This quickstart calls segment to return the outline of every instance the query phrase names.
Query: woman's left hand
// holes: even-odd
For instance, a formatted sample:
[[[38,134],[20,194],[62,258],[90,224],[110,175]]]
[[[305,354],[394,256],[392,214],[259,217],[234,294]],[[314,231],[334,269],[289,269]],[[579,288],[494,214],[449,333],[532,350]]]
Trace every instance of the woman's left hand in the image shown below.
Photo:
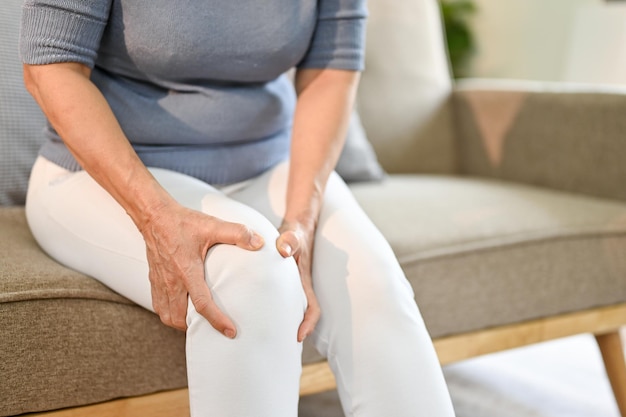
[[[321,311],[314,292],[312,282],[312,261],[315,226],[296,222],[290,222],[284,221],[279,229],[280,235],[276,242],[277,249],[283,257],[293,256],[298,266],[303,287],[307,300],[308,305],[304,315],[304,319],[299,327],[297,337],[299,342],[302,342],[306,337],[312,333],[321,315]]]
[[[293,123],[289,171],[284,218],[276,244],[279,253],[284,257],[294,256],[299,269],[303,288],[309,303],[298,331],[298,342],[312,333],[321,315],[320,307],[313,290],[312,277],[312,267],[313,245],[318,218],[323,204],[325,186],[338,160],[348,127],[350,113],[356,94],[359,77],[359,72],[334,69],[303,68],[296,71],[295,84],[297,96],[297,103],[293,119]]]

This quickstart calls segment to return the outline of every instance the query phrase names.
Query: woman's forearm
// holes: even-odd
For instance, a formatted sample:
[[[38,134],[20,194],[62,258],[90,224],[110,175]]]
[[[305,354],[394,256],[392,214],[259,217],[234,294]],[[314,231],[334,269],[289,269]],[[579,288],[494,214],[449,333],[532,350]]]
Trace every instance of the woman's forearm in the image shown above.
[[[359,75],[353,71],[325,70],[301,70],[296,75],[296,88],[298,95],[292,135],[291,157],[287,193],[286,210],[276,246],[282,256],[293,256],[297,263],[307,299],[307,307],[304,318],[298,330],[298,341],[303,341],[314,329],[321,315],[321,310],[313,289],[311,272],[315,231],[327,181],[336,164],[342,148],[356,91]]]
[[[133,150],[105,99],[89,78],[89,69],[79,64],[56,64],[47,66],[26,66],[24,71],[26,85],[72,153],[85,170],[123,206],[138,227],[145,242],[153,309],[165,324],[181,329],[186,329],[186,315],[189,298],[197,311],[207,319],[214,328],[232,339],[236,334],[236,326],[217,306],[205,281],[204,262],[209,248],[220,243],[235,245],[248,250],[259,250],[263,245],[263,239],[243,225],[227,222],[177,204],[157,182]]]
[[[289,222],[310,223],[313,228],[318,216],[327,180],[334,169],[342,149],[347,130],[350,113],[354,103],[359,77],[359,72],[326,69],[318,70],[305,69],[298,72],[296,76],[296,86],[298,98],[294,120],[286,214],[285,221]]]
[[[172,201],[169,195],[163,190],[142,163],[129,143],[104,97],[90,80],[90,70],[82,64],[63,63],[47,65],[24,66],[24,77],[27,88],[43,110],[47,117],[70,151],[84,169],[120,203],[140,228],[153,214],[157,208]]]

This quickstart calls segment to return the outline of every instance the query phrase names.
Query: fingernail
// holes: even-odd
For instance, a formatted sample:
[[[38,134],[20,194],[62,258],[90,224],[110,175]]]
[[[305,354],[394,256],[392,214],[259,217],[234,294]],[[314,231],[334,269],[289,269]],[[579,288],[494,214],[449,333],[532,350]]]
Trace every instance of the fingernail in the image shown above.
[[[255,248],[260,248],[264,243],[264,239],[259,235],[255,233],[254,233],[251,239],[250,240],[250,244]]]
[[[281,244],[281,247],[284,252],[287,256],[291,256],[292,254],[292,249],[290,245],[286,243],[282,243],[284,244]]]
[[[236,332],[232,329],[227,329],[224,331],[224,335],[229,338],[232,339],[236,336]]]

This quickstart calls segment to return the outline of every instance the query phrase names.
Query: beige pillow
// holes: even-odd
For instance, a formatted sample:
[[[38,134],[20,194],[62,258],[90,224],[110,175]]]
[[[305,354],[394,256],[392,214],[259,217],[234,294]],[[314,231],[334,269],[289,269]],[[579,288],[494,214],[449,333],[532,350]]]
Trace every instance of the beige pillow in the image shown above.
[[[434,172],[449,173],[455,169],[454,140],[450,100],[452,86],[439,8],[437,0],[368,0],[369,14],[367,31],[366,61],[357,99],[359,113],[371,142],[383,167],[389,172]]]

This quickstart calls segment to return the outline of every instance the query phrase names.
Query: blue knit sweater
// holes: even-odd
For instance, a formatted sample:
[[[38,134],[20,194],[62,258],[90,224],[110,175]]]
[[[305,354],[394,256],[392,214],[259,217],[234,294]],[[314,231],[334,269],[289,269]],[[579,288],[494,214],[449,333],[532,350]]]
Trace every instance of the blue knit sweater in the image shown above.
[[[240,181],[259,174],[288,157],[291,127],[296,98],[293,87],[285,72],[292,67],[361,70],[363,63],[365,0],[31,0],[25,0],[23,11],[20,51],[23,62],[30,64],[45,64],[62,62],[80,62],[92,68],[92,80],[104,95],[135,150],[146,165],[179,171],[213,184],[225,184]],[[80,170],[79,166],[54,130],[48,127],[41,155],[70,170]]]

